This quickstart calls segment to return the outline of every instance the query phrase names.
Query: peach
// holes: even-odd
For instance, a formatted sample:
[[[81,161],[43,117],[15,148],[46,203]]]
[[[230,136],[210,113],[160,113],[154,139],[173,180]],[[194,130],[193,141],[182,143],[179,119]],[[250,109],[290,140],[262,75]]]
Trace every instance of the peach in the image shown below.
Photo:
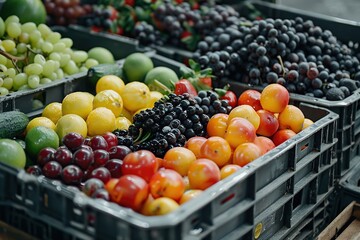
[[[246,165],[256,159],[262,155],[262,151],[256,144],[252,143],[244,143],[240,145],[235,149],[233,157],[233,163],[242,167]]]
[[[195,154],[196,158],[200,158],[200,152],[202,145],[207,139],[204,137],[196,136],[191,138],[186,142],[184,147],[185,147],[191,151]]]
[[[187,175],[189,168],[191,163],[196,160],[196,157],[194,153],[188,149],[184,147],[176,147],[167,151],[163,159],[162,165],[163,167],[168,169],[172,169],[176,171],[181,175],[183,176]]]
[[[179,204],[174,200],[170,198],[164,197],[159,197],[161,198],[154,199],[149,205],[149,211],[150,215],[156,216],[159,215],[164,215],[169,213],[175,210],[179,207]]]
[[[187,190],[182,196],[179,202],[180,205],[183,204],[188,201],[194,198],[195,198],[200,195],[203,191],[198,189],[190,189],[192,190]]]
[[[260,135],[268,137],[272,136],[278,129],[279,127],[279,122],[277,118],[273,113],[266,110],[260,109],[262,110],[258,110],[257,113],[260,118],[260,123],[259,127],[256,132],[259,136]]]
[[[302,130],[308,127],[314,123],[311,119],[305,118],[303,123]]]
[[[221,179],[223,179],[229,176],[234,173],[241,168],[239,165],[232,164],[228,164],[228,165],[223,166],[220,171],[221,177]]]
[[[220,137],[215,136],[207,139],[201,148],[201,158],[205,158],[209,159],[213,161],[220,167],[221,167],[228,163],[231,157],[232,153],[231,147],[230,146],[228,142],[224,139]]]
[[[154,198],[164,197],[168,197],[177,201],[180,199],[185,190],[185,184],[181,175],[175,171],[170,169],[165,169],[159,171],[153,175],[149,183],[150,192]]]
[[[255,90],[246,90],[239,96],[238,101],[238,105],[249,105],[256,111],[262,109],[261,103],[260,102],[260,98],[261,94],[259,91]]]
[[[207,126],[207,132],[209,136],[215,136],[224,137],[226,131],[228,120],[228,115],[223,113],[220,113],[213,115],[210,119]]]
[[[228,126],[227,131],[224,138],[230,145],[234,149],[239,145],[246,142],[253,142],[256,136],[256,131],[254,127],[247,119],[235,117],[229,122]]]
[[[276,146],[277,146],[294,136],[297,134],[292,130],[290,129],[280,129],[282,130],[278,130],[272,137],[272,140],[275,145]]]
[[[270,138],[262,136],[257,136],[259,137],[256,137],[253,143],[257,145],[262,151],[262,155],[266,153],[276,147],[274,143]]]
[[[304,119],[304,115],[301,110],[297,107],[293,105],[287,105],[284,109],[284,110],[280,112],[278,117],[279,123],[279,128],[282,129],[290,129],[297,133],[301,131],[303,127]]]
[[[254,109],[249,105],[240,105],[231,110],[230,114],[229,112],[228,122],[230,122],[233,118],[237,117],[241,117],[246,119],[253,125],[255,129],[258,129],[260,122],[260,118],[259,116]]]
[[[203,158],[200,158],[195,161],[191,164],[188,172],[188,176],[191,189],[197,189],[204,190],[221,180],[221,176],[219,167],[212,160]]]
[[[260,101],[262,108],[271,112],[275,113],[279,113],[283,111],[288,104],[290,99],[288,90],[283,86],[279,84],[275,83],[269,85],[264,88],[261,94]]]

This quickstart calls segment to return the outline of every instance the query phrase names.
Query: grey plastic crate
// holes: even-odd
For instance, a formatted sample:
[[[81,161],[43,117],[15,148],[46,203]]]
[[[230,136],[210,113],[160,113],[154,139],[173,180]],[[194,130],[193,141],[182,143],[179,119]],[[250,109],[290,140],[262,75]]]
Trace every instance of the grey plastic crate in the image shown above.
[[[306,219],[307,214],[315,209],[321,201],[327,198],[334,187],[334,171],[336,161],[335,150],[336,139],[335,132],[338,115],[328,110],[310,105],[302,104],[301,108],[305,115],[316,122],[308,128],[227,178],[212,186],[197,198],[186,203],[174,212],[164,216],[147,217],[115,204],[98,199],[91,199],[73,188],[42,177],[36,177],[0,164],[0,205],[14,208],[34,221],[39,221],[47,229],[58,229],[65,236],[72,236],[72,239],[185,239],[232,239],[236,238],[247,239],[252,239],[256,236],[260,239],[270,239],[273,235],[279,239],[283,239]],[[42,239],[51,239],[50,232],[44,232]],[[153,61],[159,64],[166,58],[160,57]]]
[[[30,115],[34,114],[35,110],[41,111],[42,109],[33,109],[33,104],[35,100],[40,100],[45,105],[55,101],[61,101],[65,95],[74,90],[73,84],[67,83],[80,75],[75,75],[66,77],[62,79],[56,80],[50,83],[31,90],[18,91],[5,96],[0,97],[0,113],[7,111],[18,110]],[[71,26],[68,28],[55,26],[52,30],[59,32],[64,37],[70,37],[73,41],[75,49],[88,50],[94,47],[98,46],[106,48],[112,52],[115,59],[122,59],[134,52],[144,52],[149,51],[149,49],[139,47],[137,41],[128,38],[112,35],[114,36],[106,36],[102,33],[91,33],[75,26]]]
[[[355,160],[357,164],[352,168],[350,172],[341,179],[339,183],[341,194],[339,207],[338,212],[339,213],[347,206],[353,201],[360,202],[360,158],[358,155],[355,159]]]

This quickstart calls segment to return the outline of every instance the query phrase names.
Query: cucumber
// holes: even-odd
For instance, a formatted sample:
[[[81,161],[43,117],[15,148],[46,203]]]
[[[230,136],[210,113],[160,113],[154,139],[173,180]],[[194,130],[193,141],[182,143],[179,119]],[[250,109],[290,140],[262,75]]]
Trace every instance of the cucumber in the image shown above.
[[[23,113],[19,111],[10,111],[8,112],[4,112],[0,113],[0,139],[3,138],[10,138],[10,139],[15,137],[18,136],[24,132],[29,122],[29,118]]]
[[[88,70],[87,77],[91,83],[92,83],[95,87],[97,82],[102,76],[109,75],[115,75],[123,79],[123,74],[122,67],[121,67],[117,64],[100,64],[93,67],[92,67]]]

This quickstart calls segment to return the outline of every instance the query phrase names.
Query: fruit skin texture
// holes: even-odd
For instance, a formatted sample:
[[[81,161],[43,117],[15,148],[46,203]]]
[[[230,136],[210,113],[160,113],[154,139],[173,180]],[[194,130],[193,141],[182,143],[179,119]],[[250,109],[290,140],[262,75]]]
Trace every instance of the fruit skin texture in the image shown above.
[[[242,168],[238,165],[232,164],[228,164],[224,166],[223,166],[220,171],[221,175],[221,179],[223,179],[229,176],[234,173],[238,170]]]
[[[238,105],[249,105],[253,107],[255,111],[262,109],[262,107],[260,101],[261,94],[259,91],[255,90],[246,90],[239,96],[238,101]]]
[[[15,141],[16,140],[6,139],[0,139],[0,162],[16,168],[24,168],[26,163],[26,156],[24,151],[20,144]]]
[[[65,97],[62,102],[62,112],[63,116],[69,114],[74,114],[78,115],[84,119],[85,120],[90,112],[93,110],[93,101],[94,97],[92,94],[85,92],[75,92],[71,93],[66,96]]]
[[[154,154],[151,152],[147,150],[141,150],[134,152],[127,155],[123,160],[122,168],[121,168],[123,175],[130,174],[136,175],[141,177],[147,182],[149,182],[153,175],[157,172],[158,168],[158,162]]]
[[[275,145],[271,139],[267,137],[261,136],[257,136],[254,141],[253,143],[257,145],[262,151],[262,155],[266,153],[276,147],[275,146]]]
[[[202,158],[195,160],[189,167],[188,176],[189,180],[191,189],[197,189],[204,190],[221,180],[221,176],[219,167],[212,161],[208,159]]]
[[[125,58],[124,64],[123,67],[124,74],[128,82],[138,81],[143,82],[147,73],[154,68],[154,66],[152,60],[146,55],[142,53],[133,53]]]
[[[103,107],[99,107],[91,111],[88,116],[86,122],[89,136],[102,135],[106,133],[107,132],[111,132],[116,129],[115,122],[116,118],[112,111],[107,108]]]
[[[290,129],[294,131],[295,133],[299,133],[302,130],[305,117],[304,116],[301,110],[297,107],[293,105],[289,105],[285,107],[285,108],[279,115],[278,117],[279,121],[280,129]]]
[[[135,175],[130,174],[121,176],[115,184],[106,184],[105,187],[109,192],[111,201],[115,202],[122,206],[131,208],[136,211],[139,211],[146,200],[148,196],[149,192],[148,185],[144,179]]]
[[[38,154],[40,150],[46,147],[51,147],[55,149],[59,148],[59,138],[56,132],[53,130],[49,128],[41,126],[39,126],[31,129],[27,134],[25,138],[26,146],[26,151],[31,157],[35,158]]]
[[[286,88],[279,84],[270,84],[264,88],[261,94],[260,102],[262,106],[262,108],[271,112],[275,113],[279,113],[285,109],[285,108],[288,104],[290,99],[288,90]]]
[[[146,85],[148,85],[151,91],[158,91],[162,93],[162,94],[166,94],[166,90],[165,92],[162,88],[160,88],[156,85],[155,80],[156,80],[170,89],[174,89],[172,85],[179,81],[179,79],[176,73],[172,70],[166,67],[156,67],[151,70],[146,74],[145,81],[144,81]]]
[[[176,201],[178,201],[181,197],[185,190],[185,184],[181,175],[175,171],[170,169],[162,169],[155,173],[152,177],[149,183],[150,191],[153,197],[155,198],[164,197],[168,197]]]
[[[113,90],[104,90],[96,94],[93,101],[93,108],[95,109],[99,107],[105,107],[112,111],[117,118],[122,112],[123,106],[123,102],[121,97],[118,93]]]
[[[45,23],[46,21],[46,11],[44,6],[41,0],[6,0],[3,4],[0,11],[0,16],[4,19],[5,19],[9,16],[13,15],[17,15],[19,18],[21,23],[32,22],[33,22],[37,25],[41,23]]]
[[[177,202],[170,198],[165,197],[161,197],[156,199],[149,204],[149,209],[150,215],[156,216],[159,215],[164,215],[169,213],[175,210],[179,207],[179,204]]]
[[[274,114],[266,110],[260,109],[262,110],[258,110],[257,113],[259,115],[260,119],[260,123],[259,128],[258,128],[256,133],[263,136],[270,137],[278,130],[279,126],[279,122],[278,118],[276,118]]]
[[[196,159],[196,157],[194,153],[188,149],[187,149],[183,147],[175,147],[169,150],[168,150],[163,159],[162,165],[163,167],[168,169],[172,169],[178,172],[180,175],[185,176],[187,175],[190,166]]]
[[[246,142],[253,142],[256,136],[256,131],[254,127],[247,119],[235,117],[228,124],[227,132],[226,133],[224,137],[228,142],[232,148],[236,148],[239,145]]]
[[[224,137],[225,135],[226,130],[228,126],[228,119],[229,115],[223,113],[220,113],[213,115],[210,119],[207,125],[207,132],[209,136],[215,136]]]
[[[290,138],[296,135],[296,134],[293,130],[289,129],[282,129],[278,131],[272,136],[273,143],[274,141],[275,146],[277,146],[284,142]]]
[[[191,189],[184,192],[184,193],[179,201],[180,206],[182,204],[183,204],[188,201],[194,198],[195,198],[200,195],[203,191],[198,189]]]
[[[84,119],[79,116],[75,114],[68,114],[66,115],[61,117],[58,121],[56,125],[55,130],[61,140],[66,134],[73,132],[77,132],[78,133],[85,138],[87,136],[88,128],[87,130],[87,125]]]
[[[201,158],[205,158],[209,159],[213,161],[220,167],[221,167],[228,163],[231,158],[232,152],[231,148],[228,142],[224,139],[220,137],[215,136],[207,139],[201,148]]]
[[[150,91],[148,87],[148,86],[141,82],[135,81],[125,85],[124,89],[121,95],[123,101],[124,107],[128,110],[132,112],[135,112],[140,109],[147,107],[148,103],[151,99]]]
[[[18,111],[10,111],[8,112],[2,112],[0,115],[0,138],[12,138],[17,136],[24,132],[25,129],[29,122],[29,120],[27,116],[23,113]]]
[[[98,64],[103,64],[110,63],[110,64],[115,62],[114,57],[111,52],[107,49],[102,47],[94,47],[88,51],[88,58],[91,58],[96,60],[100,63]]]
[[[201,154],[200,152],[203,144],[207,139],[204,137],[197,136],[190,138],[185,144],[185,148],[189,149],[191,151],[195,154],[196,158],[200,158]]]
[[[246,165],[252,161],[256,159],[262,155],[262,151],[258,146],[253,143],[243,143],[236,148],[233,155],[233,163],[242,167]]]
[[[241,105],[236,107],[229,113],[228,122],[230,122],[233,118],[238,117],[244,118],[247,120],[254,126],[255,130],[258,129],[258,128],[260,124],[260,118],[259,116],[253,108],[249,105]]]

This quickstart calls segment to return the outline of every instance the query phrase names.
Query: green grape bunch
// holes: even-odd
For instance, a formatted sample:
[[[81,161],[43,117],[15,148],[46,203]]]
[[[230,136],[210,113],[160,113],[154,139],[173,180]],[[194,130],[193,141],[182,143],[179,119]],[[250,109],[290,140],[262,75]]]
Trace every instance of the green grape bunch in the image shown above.
[[[34,22],[20,23],[19,18],[14,15],[3,20],[0,16],[0,96],[6,95],[13,92],[22,90],[33,89],[56,80],[62,79],[66,76],[85,71],[94,66],[100,63],[96,60],[88,57],[88,53],[85,51],[72,49],[73,43],[71,38],[63,38],[60,33],[51,30],[47,25],[43,24],[36,25]]]

